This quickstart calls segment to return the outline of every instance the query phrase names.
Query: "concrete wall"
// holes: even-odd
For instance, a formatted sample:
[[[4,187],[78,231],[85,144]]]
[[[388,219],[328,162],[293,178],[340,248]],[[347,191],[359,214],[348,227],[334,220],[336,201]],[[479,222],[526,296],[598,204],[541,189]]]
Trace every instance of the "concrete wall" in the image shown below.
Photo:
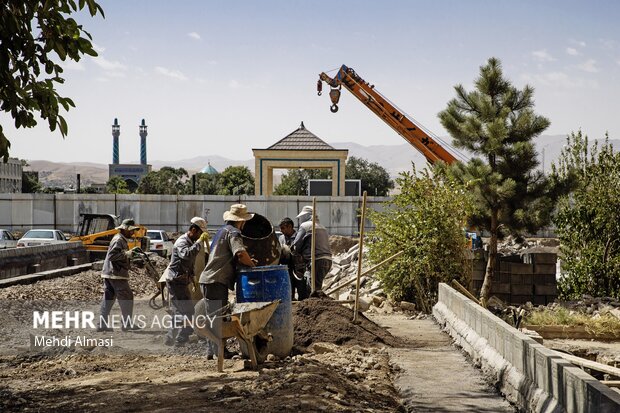
[[[69,243],[56,244],[22,248],[15,248],[0,250],[0,279],[5,279],[32,273],[45,271],[87,263],[88,261],[88,254],[81,242],[71,242]]]
[[[131,217],[148,228],[161,229],[172,232],[185,230],[190,219],[196,215],[208,218],[210,228],[215,229],[223,224],[222,214],[234,203],[245,203],[249,210],[265,216],[275,225],[285,216],[294,219],[303,206],[312,204],[312,197],[274,196],[215,196],[193,195],[141,195],[85,194],[0,194],[0,227],[14,231],[35,228],[55,228],[71,233],[77,232],[80,213],[105,213],[117,215],[124,219]],[[330,234],[347,235],[355,235],[358,230],[357,210],[361,207],[361,197],[317,197],[317,210],[321,223],[326,226]],[[380,197],[368,197],[367,207],[377,210],[382,210],[382,203],[390,198]],[[368,229],[371,222],[366,222]]]
[[[498,388],[508,400],[528,412],[575,412],[608,413],[620,411],[620,395],[580,369],[560,357],[558,353],[536,342],[445,284],[440,284],[438,303],[434,306],[433,314],[455,340],[472,358],[475,365],[479,365],[487,375],[493,378]]]

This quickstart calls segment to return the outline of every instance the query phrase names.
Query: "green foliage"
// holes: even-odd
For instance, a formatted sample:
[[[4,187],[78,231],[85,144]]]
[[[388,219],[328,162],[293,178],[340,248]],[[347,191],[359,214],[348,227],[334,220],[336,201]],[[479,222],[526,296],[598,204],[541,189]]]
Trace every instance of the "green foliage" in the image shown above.
[[[93,0],[59,0],[53,1],[31,0],[4,0],[0,8],[0,110],[11,114],[16,128],[30,128],[36,125],[35,113],[48,122],[50,130],[59,129],[63,138],[67,135],[68,128],[64,117],[59,114],[61,107],[66,111],[75,106],[71,99],[58,94],[55,87],[64,82],[62,65],[55,62],[56,58],[63,62],[69,59],[77,61],[85,54],[97,56],[90,41],[92,37],[70,15],[87,8],[90,15],[104,14],[100,6]],[[0,157],[8,160],[10,143],[0,124]]]
[[[372,163],[365,159],[355,157],[351,156],[347,161],[346,168],[345,179],[361,179],[361,191],[367,191],[368,195],[373,196],[387,196],[390,190],[394,188],[394,183],[387,170],[377,163]]]
[[[402,191],[385,204],[383,212],[370,211],[370,217],[375,229],[369,237],[369,255],[372,262],[377,263],[404,249],[405,253],[377,271],[385,289],[392,297],[415,302],[422,311],[429,312],[437,298],[438,284],[456,279],[464,285],[468,285],[471,277],[470,265],[466,265],[467,259],[466,240],[463,229],[467,215],[471,208],[470,198],[462,185],[444,175],[437,169],[434,177],[427,169],[416,175],[415,168],[413,173],[404,172],[396,180]]]
[[[244,166],[229,166],[224,171],[219,174],[218,181],[218,195],[241,195],[243,194],[254,195],[255,188],[254,183],[254,178],[248,167]]]
[[[588,138],[580,132],[570,134],[560,157],[558,165],[553,167],[553,174],[559,180],[574,179],[574,185],[570,196],[563,197],[559,202],[557,215],[554,219],[561,245],[562,277],[559,282],[559,290],[561,298],[568,299],[580,298],[582,294],[620,298],[620,153],[614,151],[606,136],[605,142],[599,146],[598,141],[589,147]]]
[[[274,188],[274,195],[308,195],[308,179],[331,179],[331,169],[292,169],[283,175],[280,184]]]
[[[196,173],[196,194],[213,195],[217,194],[219,189],[219,174]],[[187,182],[187,186],[186,193],[191,194],[192,190],[192,184],[191,180]]]
[[[508,233],[518,235],[523,231],[534,232],[550,221],[557,194],[552,181],[548,180],[541,171],[536,170],[538,163],[533,139],[544,131],[550,124],[548,119],[534,113],[533,89],[527,85],[520,91],[503,76],[500,60],[492,57],[480,70],[480,76],[475,82],[475,90],[467,92],[461,84],[455,87],[457,97],[449,102],[446,109],[438,114],[442,124],[453,138],[456,147],[466,149],[474,155],[466,164],[456,163],[451,166],[450,173],[462,183],[466,183],[475,200],[475,208],[468,224],[481,229],[486,229],[491,235],[489,261],[481,295],[484,300],[488,299],[491,276],[495,268],[498,238]]]
[[[35,193],[42,192],[42,186],[38,178],[38,173],[30,171],[22,171],[22,193]]]
[[[141,179],[136,192],[143,194],[171,194],[175,195],[185,193],[186,189],[186,182],[189,177],[187,171],[183,168],[175,168],[166,166],[157,171],[152,171],[147,174]]]
[[[128,186],[126,182],[122,177],[118,176],[112,176],[106,184],[106,192],[112,194],[129,194],[130,192]]]

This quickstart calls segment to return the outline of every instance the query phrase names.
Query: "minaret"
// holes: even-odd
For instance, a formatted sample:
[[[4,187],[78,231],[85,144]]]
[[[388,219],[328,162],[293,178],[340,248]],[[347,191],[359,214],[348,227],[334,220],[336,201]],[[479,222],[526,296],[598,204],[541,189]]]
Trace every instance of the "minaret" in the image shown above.
[[[147,127],[143,118],[141,124],[139,127],[139,132],[141,139],[140,155],[141,159],[141,164],[146,166],[147,162],[147,155],[146,138],[148,133],[147,132]]]
[[[114,120],[114,124],[112,125],[113,147],[113,164],[119,164],[119,146],[120,126],[116,117]]]

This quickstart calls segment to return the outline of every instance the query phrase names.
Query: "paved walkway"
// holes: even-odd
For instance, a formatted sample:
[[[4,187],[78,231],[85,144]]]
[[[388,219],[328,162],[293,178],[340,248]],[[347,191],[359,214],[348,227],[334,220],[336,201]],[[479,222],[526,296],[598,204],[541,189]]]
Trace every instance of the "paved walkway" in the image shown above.
[[[432,319],[418,320],[409,320],[401,314],[387,315],[368,315],[377,323],[389,329],[391,333],[404,341],[403,347],[389,349],[391,361],[401,367],[401,373],[395,379],[395,385],[400,392],[408,411],[413,412],[516,412],[514,408],[485,381],[481,370],[475,368],[460,350],[451,344],[451,339]]]

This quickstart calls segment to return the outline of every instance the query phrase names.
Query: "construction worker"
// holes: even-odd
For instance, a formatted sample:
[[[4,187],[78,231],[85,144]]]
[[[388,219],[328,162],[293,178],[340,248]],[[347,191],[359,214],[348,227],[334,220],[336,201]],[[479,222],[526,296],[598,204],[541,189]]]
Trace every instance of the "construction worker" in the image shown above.
[[[304,206],[297,217],[300,223],[299,228],[293,241],[291,247],[294,259],[302,261],[305,268],[304,277],[305,282],[304,285],[305,291],[302,291],[301,299],[307,298],[312,290],[311,279],[311,249],[312,237],[315,236],[312,232],[312,214],[313,210],[312,206]],[[315,242],[315,290],[321,290],[324,277],[330,270],[332,265],[329,241],[329,236],[326,228],[319,223],[319,218],[315,214],[315,229],[316,235]]]
[[[248,213],[246,205],[236,204],[231,206],[229,211],[224,212],[223,217],[225,224],[214,236],[207,265],[201,275],[199,280],[206,304],[206,315],[211,319],[215,314],[221,315],[218,311],[228,305],[228,290],[234,290],[236,278],[235,267],[239,264],[253,268],[255,264],[245,249],[241,235],[241,231],[246,221],[252,218],[253,214]],[[212,359],[217,352],[217,345],[209,340],[207,352],[207,358]],[[221,331],[221,323],[215,322],[212,327],[216,335]]]
[[[291,254],[290,247],[295,238],[297,232],[294,227],[294,223],[290,218],[286,217],[279,222],[279,227],[282,234],[279,237],[279,241],[282,248],[280,262],[280,264],[288,266],[291,288],[291,299],[294,300],[296,290],[299,298],[301,297],[305,290],[305,281],[303,277],[305,270],[302,270],[300,274],[296,275],[295,270],[295,263]]]
[[[191,299],[195,304],[203,298],[203,297],[199,282],[199,277],[206,265],[208,261],[210,241],[208,231],[204,230],[203,232],[206,238],[202,241],[198,241],[199,247],[199,251],[196,256],[194,263],[194,276],[189,286]],[[195,217],[190,220],[191,224],[204,221],[205,228],[208,226],[208,221],[200,217]]]
[[[207,224],[205,220],[199,217],[194,217],[187,232],[179,237],[174,244],[166,282],[170,297],[170,308],[173,319],[164,341],[165,345],[181,345],[187,342],[193,330],[191,326],[183,326],[184,318],[191,319],[194,313],[194,304],[191,298],[189,287],[193,280],[195,260],[201,249],[201,244],[208,239]]]
[[[114,236],[110,242],[104,262],[101,276],[103,279],[104,289],[102,304],[101,302],[99,325],[97,331],[102,332],[114,331],[109,320],[109,315],[115,300],[118,299],[122,317],[122,331],[140,329],[132,323],[133,309],[133,293],[129,285],[129,271],[131,264],[130,260],[139,248],[128,249],[128,238],[132,237],[133,232],[140,228],[135,223],[133,219],[124,219],[119,227],[115,228],[120,231]]]

